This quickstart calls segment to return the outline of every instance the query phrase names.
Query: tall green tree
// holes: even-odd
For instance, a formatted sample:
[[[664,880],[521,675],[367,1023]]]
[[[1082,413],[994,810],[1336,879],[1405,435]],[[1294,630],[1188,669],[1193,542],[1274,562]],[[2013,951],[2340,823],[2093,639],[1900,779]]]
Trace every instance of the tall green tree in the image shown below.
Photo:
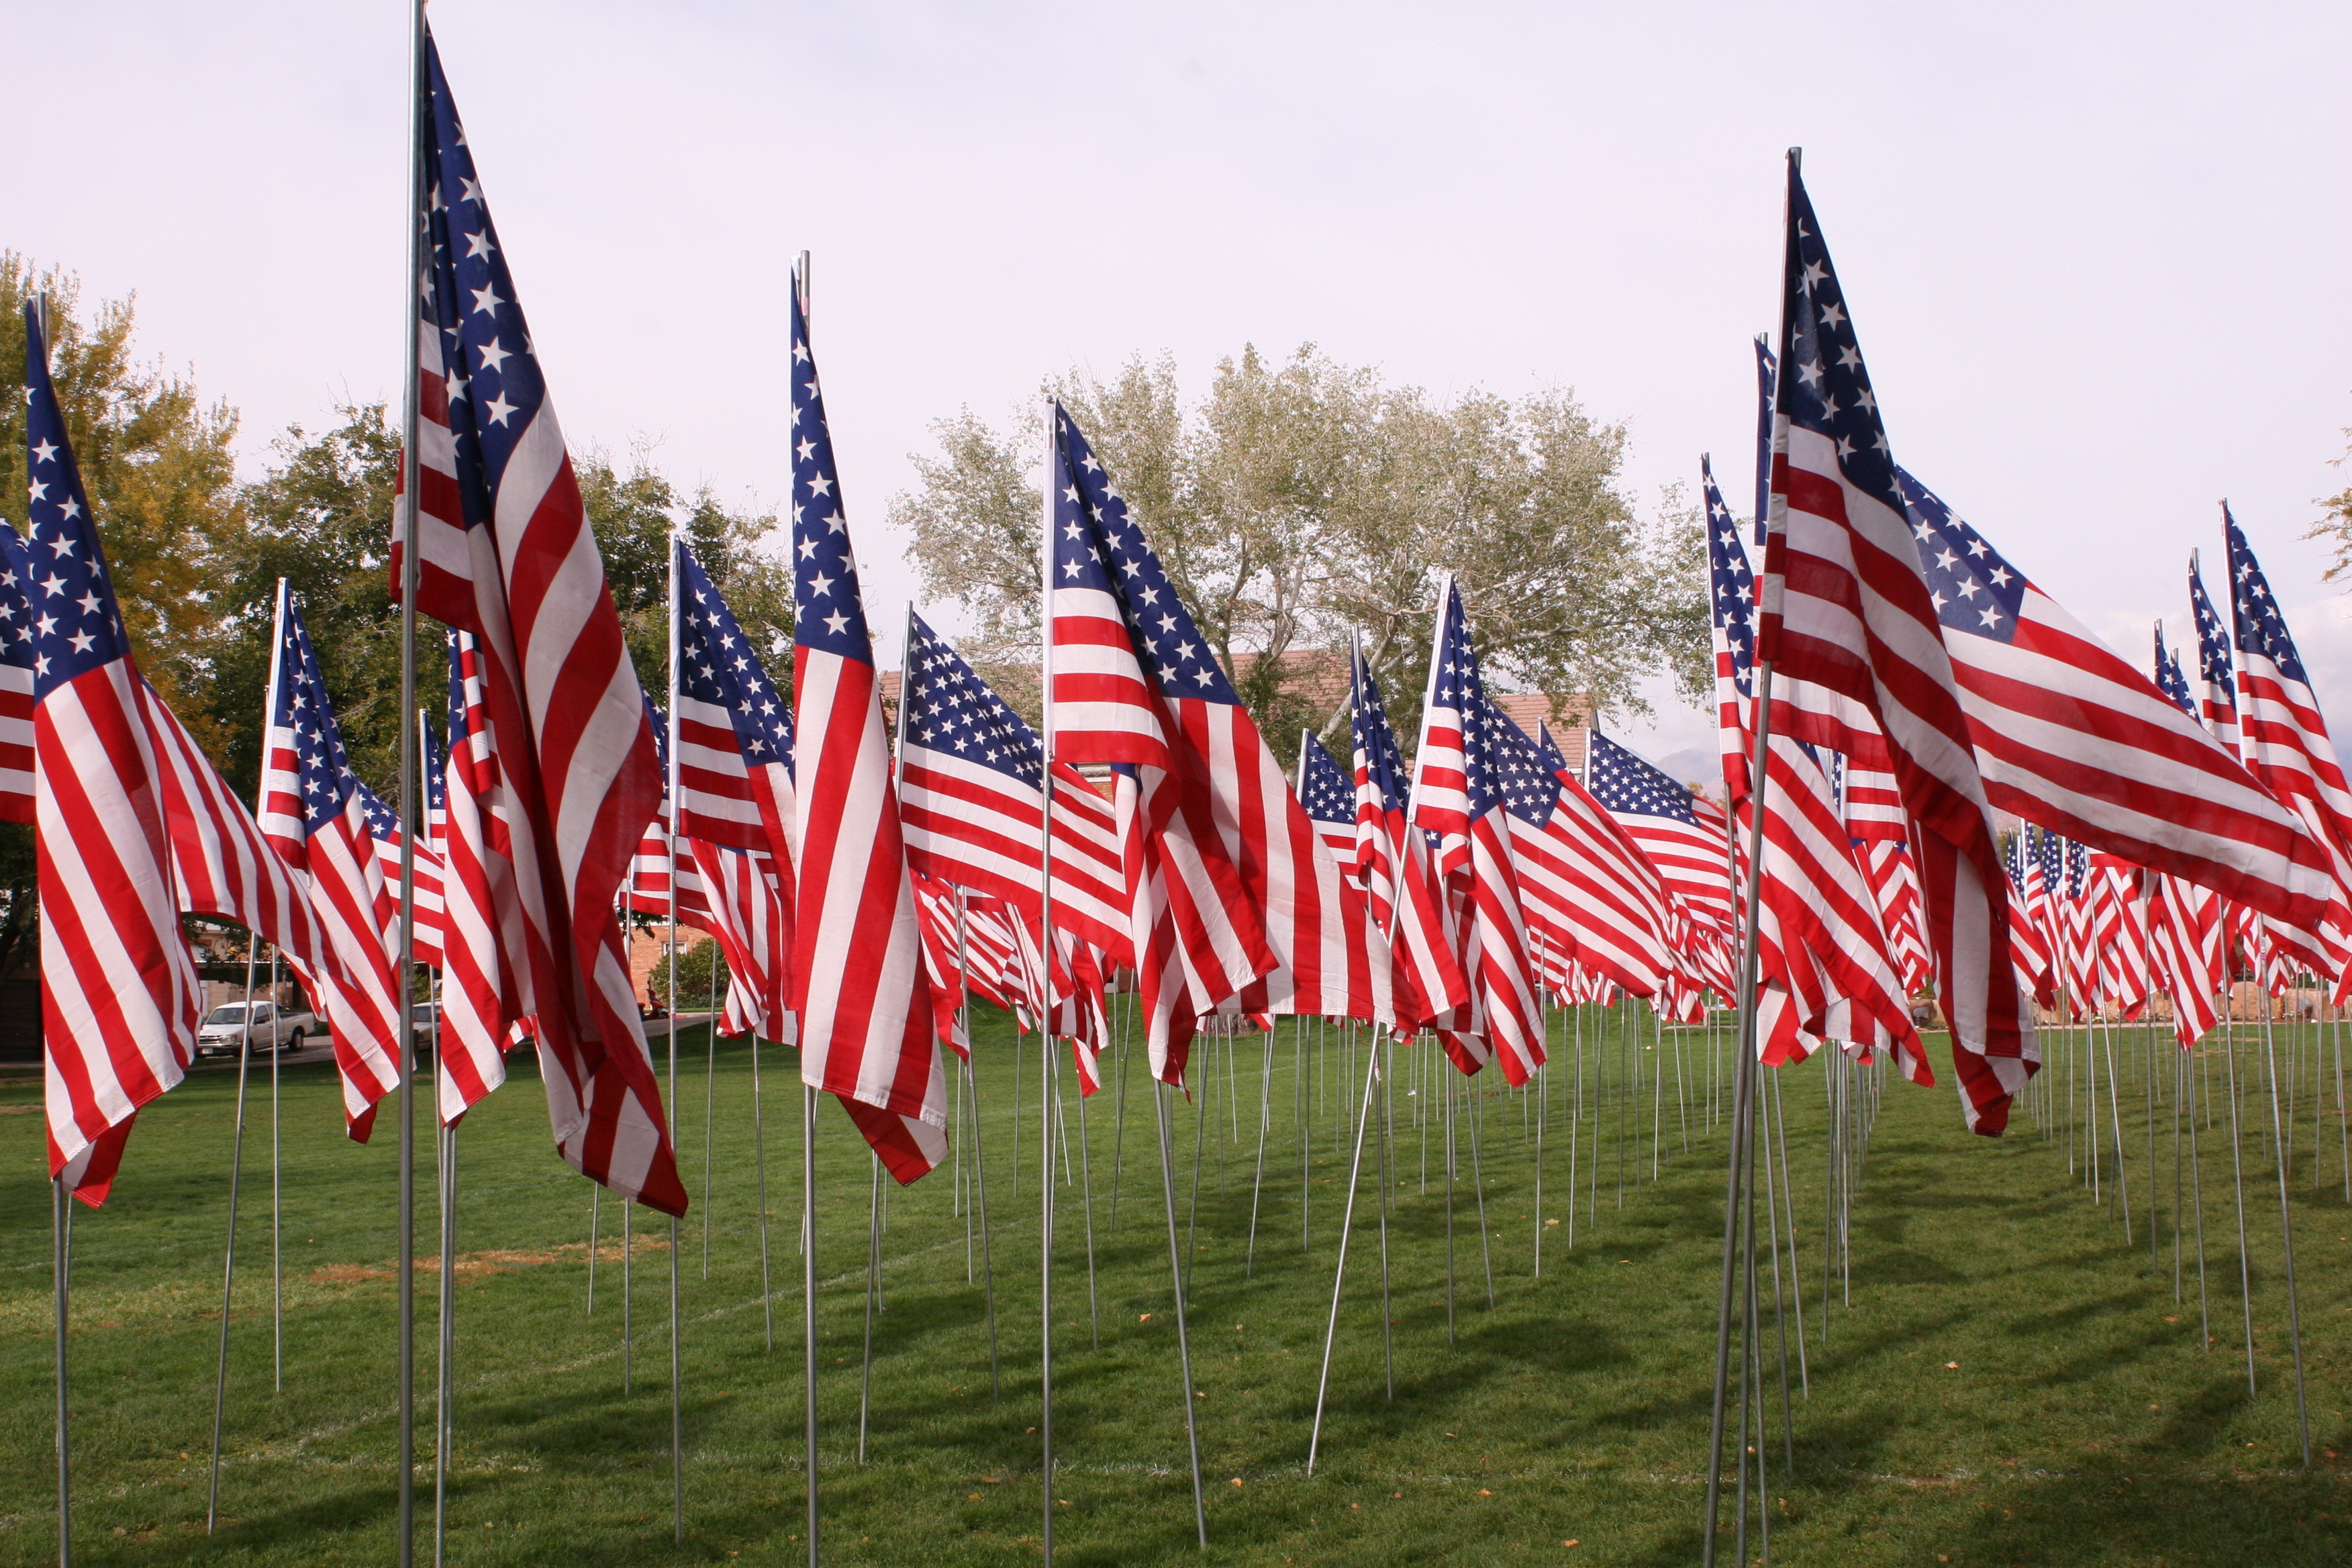
[[[1565,391],[1514,400],[1476,393],[1443,405],[1417,388],[1387,386],[1371,368],[1343,366],[1308,345],[1278,363],[1248,348],[1220,363],[1204,397],[1187,406],[1170,360],[1133,361],[1107,383],[1076,372],[1049,384],[1085,430],[1148,531],[1171,576],[1266,733],[1279,739],[1303,725],[1334,733],[1344,721],[1300,683],[1293,655],[1339,658],[1359,634],[1402,728],[1418,712],[1441,569],[1461,578],[1486,654],[1507,683],[1618,711],[1643,710],[1640,683],[1661,673],[1697,700],[1708,677],[1703,534],[1696,510],[1674,491],[1645,515],[1623,489],[1624,430],[1592,419]],[[973,620],[970,651],[1013,700],[1034,710],[1039,607],[1035,419],[1000,431],[968,411],[935,425],[938,452],[913,456],[919,485],[892,501],[891,520],[914,534],[911,554],[929,596],[960,604]]]

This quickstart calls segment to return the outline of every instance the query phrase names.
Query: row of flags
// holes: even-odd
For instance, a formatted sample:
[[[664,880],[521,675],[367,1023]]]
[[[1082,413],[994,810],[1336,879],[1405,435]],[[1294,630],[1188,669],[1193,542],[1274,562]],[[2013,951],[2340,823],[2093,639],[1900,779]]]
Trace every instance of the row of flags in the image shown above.
[[[968,994],[1069,1045],[1083,1092],[1099,1086],[1110,985],[1131,975],[1154,1077],[1180,1087],[1197,1030],[1311,1014],[1434,1037],[1459,1068],[1524,1082],[1544,1064],[1547,1007],[1626,993],[1686,1022],[1738,994],[1751,880],[1759,1052],[1779,1064],[1834,1042],[1932,1083],[1910,999],[1931,989],[1945,1008],[1969,1123],[1991,1133],[2036,1061],[2028,1001],[2133,1009],[2170,990],[2185,1041],[2208,1026],[2233,950],[2280,984],[2299,969],[2341,978],[2352,946],[2352,801],[2293,646],[2241,531],[2227,521],[2235,648],[2192,574],[2203,695],[2159,644],[2156,679],[2130,669],[1893,460],[1828,254],[1793,166],[1781,356],[1758,344],[1769,416],[1764,573],[1755,572],[1710,468],[1705,470],[1726,810],[1594,729],[1580,773],[1488,691],[1462,587],[1441,581],[1419,733],[1409,769],[1360,647],[1350,655],[1349,767],[1308,733],[1287,773],[1238,697],[1108,469],[1066,409],[1052,409],[1044,574],[1044,724],[1034,728],[934,629],[908,612],[896,738],[889,729],[810,337],[804,279],[791,300],[793,669],[780,685],[699,561],[672,542],[670,686],[661,704],[638,681],[471,153],[430,40],[415,471],[418,607],[449,627],[446,741],[419,718],[425,806],[415,834],[352,770],[299,603],[279,590],[255,807],[230,792],[136,669],[28,311],[29,525],[0,551],[0,810],[34,822],[39,841],[53,1172],[98,1202],[137,1111],[185,1071],[200,996],[179,916],[233,919],[279,948],[329,1019],[354,1139],[397,1085],[412,1009],[400,910],[412,876],[415,959],[439,972],[437,1110],[451,1124],[503,1083],[509,1049],[535,1050],[562,1157],[618,1194],[675,1215],[687,1205],[626,956],[632,915],[705,930],[728,959],[723,1028],[798,1044],[807,1087],[834,1095],[898,1181],[915,1181],[945,1155],[946,1058],[969,1054]],[[2001,845],[1996,810],[2032,825]]]
[[[2352,799],[2283,617],[2241,529],[2222,509],[2236,647],[2190,566],[2202,695],[2158,638],[2153,676],[2141,673],[2093,636],[1895,459],[1821,227],[1791,157],[1780,355],[1757,345],[1767,416],[1759,466],[1763,572],[1755,572],[1710,468],[1705,470],[1723,780],[1747,840],[1759,841],[1759,1047],[1774,1061],[1831,1041],[1893,1051],[1910,1077],[1928,1080],[1906,1003],[1931,987],[1952,1030],[1955,1070],[1969,1125],[1993,1134],[2038,1062],[2030,1003],[2136,1015],[2156,991],[2169,992],[2184,1045],[2210,1027],[2235,952],[2275,990],[2304,972],[2352,988]],[[2003,850],[1996,812],[2020,820]]]

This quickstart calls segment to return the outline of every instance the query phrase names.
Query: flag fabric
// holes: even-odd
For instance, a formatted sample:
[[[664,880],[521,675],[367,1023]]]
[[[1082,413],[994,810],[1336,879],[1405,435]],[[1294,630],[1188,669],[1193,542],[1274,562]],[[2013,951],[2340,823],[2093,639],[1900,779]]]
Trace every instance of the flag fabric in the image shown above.
[[[1318,837],[1342,868],[1354,878],[1357,844],[1355,788],[1322,743],[1312,732],[1302,729],[1297,782],[1297,795]]]
[[[394,812],[363,782],[356,791],[357,804],[367,818],[383,890],[383,933],[387,952],[397,955],[399,940],[400,877],[404,831]],[[444,967],[441,937],[445,913],[440,858],[425,837],[421,836],[414,855],[416,889],[414,902],[415,962],[436,969]],[[446,799],[446,783],[437,747],[420,752],[420,776],[435,782]]]
[[[1708,458],[1702,457],[1702,485],[1707,520],[1710,568],[1711,630],[1720,762],[1727,799],[1735,803],[1749,792],[1751,675],[1757,609],[1754,575],[1735,520],[1717,489]],[[1759,353],[1769,353],[1759,341]]]
[[[791,300],[792,537],[795,595],[793,685],[797,881],[791,1000],[798,1020],[803,1083],[835,1095],[896,1180],[908,1184],[935,1167],[947,1153],[945,1076],[933,1025],[919,917],[902,837],[879,685],[815,366],[809,345],[803,280],[795,278]]]
[[[2198,634],[2201,697],[2198,710],[2216,741],[2233,755],[2242,755],[2236,700],[2236,678],[2231,634],[2214,608],[2202,584],[2197,552],[2191,552],[2189,569],[2189,587],[2192,616]]]
[[[1695,792],[1596,728],[1588,734],[1585,783],[1591,793],[1644,854],[1667,888],[1699,922],[1728,937],[1738,929],[1729,875],[1729,846],[1721,829],[1701,821],[1694,808]]]
[[[2352,795],[2302,661],[2274,596],[2244,534],[2224,503],[2222,520],[2230,570],[2238,720],[2242,750],[2252,773],[2297,818],[2327,856],[2332,877],[2342,888],[2352,889]],[[2293,911],[2265,905],[2211,881],[2191,879],[2263,915],[2266,934],[2320,975],[2345,978],[2336,998],[2339,1005],[2352,998],[2352,970],[2344,961],[2352,941],[2352,916],[2340,906],[2329,914],[2327,927]]]
[[[1895,972],[1877,908],[1838,808],[1828,773],[1809,746],[1780,734],[1779,713],[1766,752],[1767,781],[1759,879],[1758,1047],[1765,1061],[1777,1065],[1809,1055],[1821,1038],[1890,1052],[1905,1076],[1924,1086],[1934,1082],[1908,1009],[1906,989]],[[1759,797],[1751,795],[1743,809],[1753,812]]]
[[[750,850],[680,837],[677,874],[682,884],[680,924],[698,927],[718,942],[729,973],[728,1033],[751,1032],[759,1037],[788,1044],[795,1043],[794,1022],[789,1007],[788,972],[791,930],[782,893],[782,879],[773,858],[763,850]]]
[[[444,1125],[451,1125],[505,1080],[504,1053],[517,1026],[531,1014],[531,973],[523,910],[513,894],[515,846],[509,825],[514,813],[489,728],[478,638],[468,632],[448,633],[447,749],[445,769],[443,980],[436,1073],[437,1110]]]
[[[1052,735],[1057,759],[1124,764],[1135,771],[1122,789],[1135,912],[1130,921],[1155,1074],[1180,1082],[1190,1026],[1175,1009],[1176,975],[1181,973],[1195,1017],[1214,1010],[1345,1016],[1382,1023],[1394,1018],[1388,952],[1375,939],[1363,900],[1346,881],[1133,516],[1068,413],[1056,405],[1052,469]]]
[[[27,300],[25,406],[29,496],[25,556],[31,562],[26,587],[39,589],[32,650],[36,855],[39,900],[43,1040],[50,1173],[89,1205],[104,1202],[137,1110],[178,1083],[192,1055],[201,994],[174,896],[161,766],[146,707],[152,700],[135,664],[49,373],[40,321]]]
[[[2124,861],[2186,878],[2300,930],[2316,930],[2334,908],[2342,924],[2344,895],[2323,851],[2230,752],[2145,677],[2038,589],[1943,502],[1897,466],[1895,472],[1948,650],[1990,803]]]
[[[446,989],[464,1004],[444,1011],[444,1035],[457,1030],[457,1055],[494,1053],[522,1016],[531,1017],[554,1139],[566,1162],[625,1196],[675,1215],[686,1205],[614,906],[645,824],[657,810],[662,788],[642,694],[515,286],[437,51],[428,33],[425,142],[426,270],[418,286],[417,607],[475,637],[482,702],[470,742],[493,759],[502,812],[495,838],[467,845],[492,857],[454,877]],[[396,586],[404,570],[397,542],[391,571]],[[452,839],[461,812],[452,788]]]
[[[923,937],[927,976],[931,994],[934,1032],[939,1040],[968,1061],[971,1044],[965,1016],[966,964],[960,956],[960,895],[952,885],[917,870],[912,877]]]
[[[1971,1130],[1990,1135],[2005,1130],[2009,1104],[2039,1064],[2031,1019],[2005,956],[2006,881],[1957,676],[1904,504],[1875,398],[1814,212],[1792,158],[1783,276],[1782,374],[1777,377],[1770,529],[1756,657],[1775,661],[1799,694],[1823,693],[1822,705],[1787,710],[1795,736],[1886,765],[1899,780],[1906,813],[1917,828],[1914,847],[1941,1004],[1949,1023],[1964,1114]]]
[[[1429,836],[1408,820],[1411,803],[1404,769],[1376,679],[1358,646],[1351,646],[1350,697],[1356,836],[1353,857],[1356,881],[1367,891],[1372,919],[1387,936],[1394,965],[1398,1023],[1406,1027],[1433,1023],[1465,1006],[1470,999],[1444,890],[1435,875]]]
[[[914,616],[904,660],[899,732],[899,800],[909,862],[920,872],[1032,910],[1039,905],[1040,825],[1044,809],[1044,749],[1034,731],[928,624]],[[1125,868],[1115,808],[1066,762],[1054,764],[1053,903],[1055,922],[1127,963],[1131,961]]]
[[[793,715],[724,599],[682,539],[674,540],[678,645],[675,713],[676,768],[677,784],[677,829],[688,839],[763,852],[789,864],[794,809],[791,765],[794,743]]]
[[[37,574],[24,541],[5,521],[0,521],[0,820],[30,824],[35,821],[34,667],[35,615],[29,597],[29,588]]]
[[[1433,645],[1412,792],[1413,825],[1435,837],[1436,868],[1450,899],[1459,897],[1454,921],[1461,963],[1470,987],[1475,1031],[1487,1052],[1500,1053],[1507,1078],[1516,1085],[1544,1060],[1537,958],[1520,868],[1523,845],[1549,838],[1560,789],[1543,789],[1533,746],[1487,697],[1458,585],[1449,574],[1442,580]],[[1566,882],[1554,856],[1545,861],[1556,890]],[[1480,1065],[1455,1055],[1456,1065],[1468,1071]]]
[[[2221,901],[2210,890],[2157,872],[2147,878],[2147,914],[2152,981],[2171,999],[2176,1037],[2184,1047],[2195,1046],[2219,1021],[2215,999],[2225,983]],[[2155,671],[2159,687],[2186,714],[2204,718],[2176,649],[2168,649],[2160,622],[2154,631]],[[2228,723],[2231,747],[2235,748],[2235,714],[2228,683],[2230,657],[2224,651],[2219,659],[2220,694]],[[2199,618],[2200,643],[2205,639],[2204,621],[2212,618],[2212,632],[2226,640],[2226,635],[2207,604]],[[2201,584],[2193,596],[2202,603]]]
[[[2011,962],[2021,985],[2043,1007],[2056,1006],[2056,982],[2049,951],[2039,923],[2032,918],[2026,887],[2028,858],[2025,829],[2021,828],[2011,839],[2005,859],[2010,883],[2008,927]]]
[[[258,826],[270,846],[290,868],[322,927],[334,960],[312,989],[331,1026],[351,1135],[364,1142],[378,1100],[397,1089],[408,1025],[396,946],[385,941],[386,889],[374,837],[299,607],[280,578],[274,616],[276,634],[267,692]]]

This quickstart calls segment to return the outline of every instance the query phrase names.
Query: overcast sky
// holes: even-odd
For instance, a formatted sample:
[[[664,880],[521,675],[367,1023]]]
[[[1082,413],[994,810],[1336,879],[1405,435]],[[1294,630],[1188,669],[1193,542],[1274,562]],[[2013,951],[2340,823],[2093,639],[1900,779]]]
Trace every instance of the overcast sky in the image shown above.
[[[2228,495],[2263,556],[2341,731],[2352,725],[2351,602],[2318,582],[2325,553],[2299,536],[2352,472],[2332,468],[2352,420],[2350,6],[1749,5],[833,5],[439,0],[434,25],[566,433],[575,447],[651,441],[672,477],[774,505],[786,484],[783,292],[793,253],[814,252],[814,333],[870,606],[889,626],[913,579],[880,519],[934,419],[964,406],[1004,417],[1050,373],[1171,351],[1191,390],[1245,342],[1279,354],[1304,342],[1440,394],[1571,387],[1595,415],[1630,426],[1632,483],[1647,505],[1710,448],[1746,495],[1755,396],[1748,338],[1773,322],[1783,147],[1798,143],[1899,457],[2051,594],[2139,661],[2153,618],[2186,633],[2185,556],[2218,551],[2217,499]],[[43,178],[13,181],[2,243],[79,274],[89,295],[139,294],[142,343],[243,410],[248,467],[288,422],[320,426],[337,399],[390,396],[404,342],[404,7],[400,2],[106,4],[41,8],[12,81],[11,120]],[[1661,757],[1711,751],[1700,716],[1670,710],[1634,738]]]

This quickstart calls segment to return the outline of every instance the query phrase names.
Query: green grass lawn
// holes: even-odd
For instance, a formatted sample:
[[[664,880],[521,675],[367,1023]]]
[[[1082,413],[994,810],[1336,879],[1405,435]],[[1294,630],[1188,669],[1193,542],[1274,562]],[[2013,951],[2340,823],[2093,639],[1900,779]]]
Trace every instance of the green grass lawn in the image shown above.
[[[1336,1030],[1319,1052],[1278,1036],[1255,1268],[1246,1267],[1262,1039],[1202,1051],[1196,1100],[1173,1110],[1179,1218],[1193,1249],[1190,1323],[1213,1563],[1685,1563],[1696,1562],[1721,1230],[1724,1129],[1706,1125],[1704,1032],[1634,1058],[1664,1071],[1664,1099],[1623,1103],[1622,1051],[1594,1009],[1571,1178],[1572,1020],[1558,1018],[1542,1209],[1533,1203],[1535,1106],[1476,1080],[1495,1304],[1488,1307],[1465,1107],[1449,1339],[1442,1123],[1429,1079],[1399,1052],[1391,1233],[1396,1394],[1383,1397],[1374,1188],[1366,1181],[1318,1473],[1304,1468],[1347,1165],[1339,1105],[1354,1097]],[[2000,1142],[1966,1136],[1952,1091],[1889,1085],[1853,1205],[1850,1300],[1822,1301],[1825,1111],[1820,1063],[1787,1069],[1785,1100],[1811,1393],[1795,1403],[1795,1471],[1782,1476],[1774,1395],[1771,1549],[1780,1563],[2340,1563],[2352,1559],[2352,1243],[2333,1116],[2315,1118],[2308,1038],[2300,1058],[2294,1199],[2315,1465],[2299,1468],[2273,1171],[2241,1030],[2259,1395],[2246,1396],[2225,1101],[2200,1145],[2213,1349],[2200,1349],[2194,1250],[2174,1299],[2170,1110],[2158,1105],[2159,1257],[2148,1253],[2145,1052],[2137,1029],[2120,1037],[2133,1237],[2033,1113]],[[749,1048],[722,1042],[709,1132],[701,1031],[683,1037],[681,1161],[698,1196],[707,1150],[714,1171],[706,1275],[701,1205],[682,1226],[687,1545],[670,1543],[667,1220],[638,1216],[626,1342],[617,1207],[604,1203],[593,1315],[587,1311],[590,1187],[555,1159],[529,1062],[463,1129],[449,1563],[798,1562],[803,1553],[797,1058],[764,1049],[775,1349],[763,1342]],[[203,1533],[234,1075],[202,1072],[143,1113],[110,1206],[76,1222],[71,1362],[79,1563],[384,1563],[394,1541],[394,1138],[346,1144],[329,1068],[299,1067],[284,1079],[284,1389],[272,1392],[267,1097],[250,1122],[218,1534]],[[824,1108],[818,1142],[823,1537],[831,1563],[1010,1563],[1034,1559],[1039,1525],[1037,1060],[1028,1054],[1016,1173],[1011,1032],[992,1015],[979,1045],[1003,1389],[992,1395],[985,1325],[951,1166],[889,1199],[866,1462],[856,1462],[870,1162],[837,1106]],[[1087,1110],[1100,1345],[1093,1346],[1082,1186],[1062,1188],[1055,1289],[1057,1552],[1070,1564],[1193,1563],[1195,1549],[1153,1110],[1140,1071],[1130,1075],[1120,1151],[1116,1073]],[[37,1087],[0,1087],[0,1562],[55,1561],[49,1211]],[[434,1281],[419,1273],[420,1532],[429,1532]],[[420,1178],[419,1258],[436,1253],[430,1163]],[[1312,1206],[1302,1236],[1299,1106],[1305,1105]],[[1677,1054],[1691,1110],[1686,1150],[1675,1091]],[[1531,1237],[1548,1218],[1542,1275],[1530,1277]],[[2315,1131],[2328,1188],[2313,1191]]]

